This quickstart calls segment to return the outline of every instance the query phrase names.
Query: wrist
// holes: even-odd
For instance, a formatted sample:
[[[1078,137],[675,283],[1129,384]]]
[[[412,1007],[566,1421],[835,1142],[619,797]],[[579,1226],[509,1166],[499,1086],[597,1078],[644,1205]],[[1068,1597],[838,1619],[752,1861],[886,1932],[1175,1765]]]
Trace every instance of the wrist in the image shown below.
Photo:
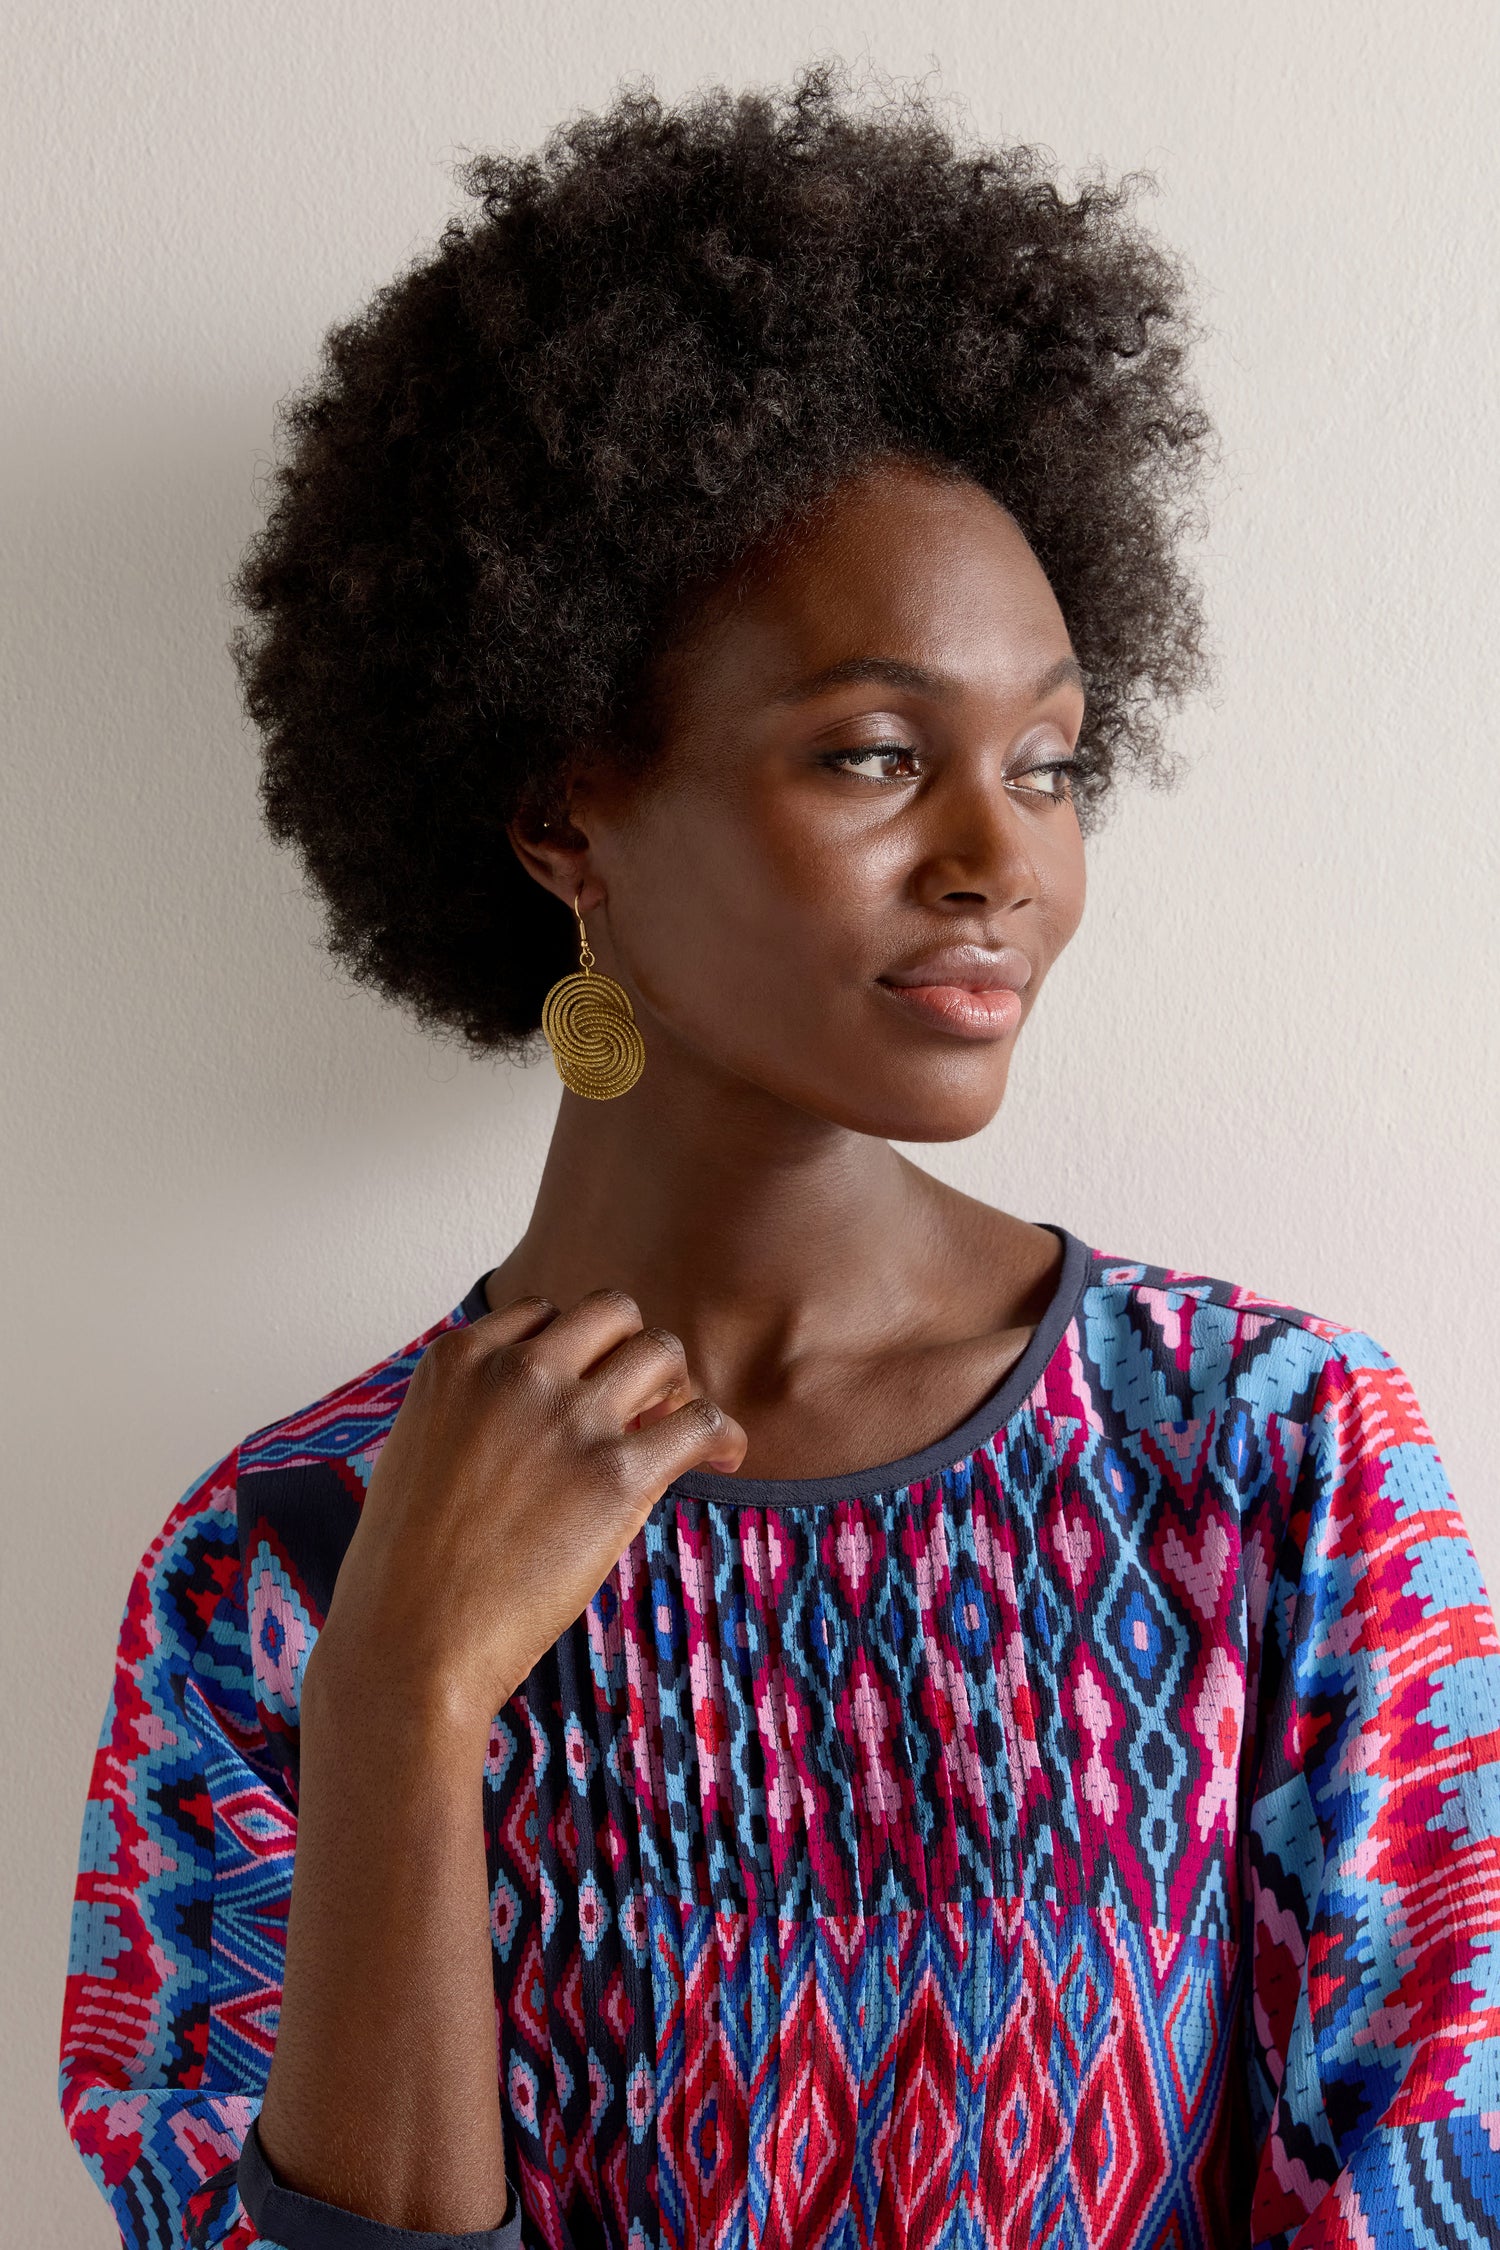
[[[331,1627],[325,1627],[308,1659],[302,1682],[300,1720],[305,1754],[309,1736],[347,1738],[379,1746],[382,1756],[407,1745],[427,1758],[483,1763],[493,1714],[451,1670],[433,1666],[411,1669],[372,1659],[365,1649],[346,1645]]]

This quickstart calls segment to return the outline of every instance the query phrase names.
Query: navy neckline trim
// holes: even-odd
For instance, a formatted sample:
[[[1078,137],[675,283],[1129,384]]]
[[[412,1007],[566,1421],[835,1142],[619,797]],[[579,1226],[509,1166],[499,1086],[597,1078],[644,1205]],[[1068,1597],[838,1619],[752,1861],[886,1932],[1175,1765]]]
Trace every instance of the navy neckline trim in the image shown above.
[[[1089,1246],[1061,1225],[1040,1221],[1063,1245],[1063,1259],[1053,1294],[1019,1360],[959,1426],[917,1452],[867,1468],[825,1477],[760,1479],[698,1469],[684,1474],[667,1487],[668,1494],[734,1506],[772,1508],[825,1506],[846,1499],[894,1493],[959,1464],[993,1438],[1029,1396],[1072,1324],[1096,1258]],[[460,1310],[466,1321],[478,1320],[488,1311],[484,1288],[493,1268],[486,1271],[463,1299]]]

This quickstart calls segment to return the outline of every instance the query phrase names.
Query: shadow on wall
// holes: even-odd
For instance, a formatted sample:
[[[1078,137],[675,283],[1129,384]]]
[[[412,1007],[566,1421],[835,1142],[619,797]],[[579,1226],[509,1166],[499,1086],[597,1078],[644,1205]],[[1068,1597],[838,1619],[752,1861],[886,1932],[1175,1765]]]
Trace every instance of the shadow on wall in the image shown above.
[[[102,1197],[158,1226],[287,1188],[310,1194],[369,1149],[409,1149],[445,1116],[462,1130],[498,1112],[549,1125],[556,1087],[549,1068],[514,1074],[431,1039],[376,995],[357,989],[321,948],[321,915],[292,856],[274,846],[259,821],[257,738],[242,714],[227,644],[236,620],[226,583],[261,514],[254,465],[265,461],[270,409],[260,397],[207,410],[142,411],[126,426],[115,416],[31,453],[13,512],[23,559],[11,605],[23,710],[15,870],[8,884],[24,1043],[32,1050],[25,1137],[32,1142],[33,1187],[45,1200],[50,1182],[77,1212]]]
[[[13,1388],[7,1422],[6,1708],[26,1753],[13,1778],[0,1870],[17,1942],[6,2088],[26,2240],[41,2250],[117,2241],[107,2210],[64,2135],[53,2094],[71,1899],[89,1762],[105,1705],[121,1607],[134,1565],[186,1485],[248,1431],[352,1374],[449,1309],[523,1218],[558,1092],[550,1066],[511,1072],[440,1047],[328,961],[297,864],[273,845],[259,822],[256,739],[239,711],[226,583],[260,516],[254,465],[264,458],[273,402],[260,396],[49,411],[8,449],[4,510],[12,722],[8,730],[0,898],[8,1068],[0,1076],[0,1219],[11,1283],[0,1302],[0,1355]]]

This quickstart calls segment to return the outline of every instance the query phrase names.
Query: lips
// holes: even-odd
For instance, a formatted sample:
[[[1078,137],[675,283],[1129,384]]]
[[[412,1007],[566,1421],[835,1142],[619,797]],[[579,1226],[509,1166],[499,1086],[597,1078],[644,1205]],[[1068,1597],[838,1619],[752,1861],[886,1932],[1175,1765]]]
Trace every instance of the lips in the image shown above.
[[[990,949],[970,945],[941,948],[885,973],[877,982],[905,1012],[917,1015],[952,1034],[969,1039],[992,1040],[1016,1030],[1024,1010],[1020,994],[1031,979],[1031,963],[1014,947]]]

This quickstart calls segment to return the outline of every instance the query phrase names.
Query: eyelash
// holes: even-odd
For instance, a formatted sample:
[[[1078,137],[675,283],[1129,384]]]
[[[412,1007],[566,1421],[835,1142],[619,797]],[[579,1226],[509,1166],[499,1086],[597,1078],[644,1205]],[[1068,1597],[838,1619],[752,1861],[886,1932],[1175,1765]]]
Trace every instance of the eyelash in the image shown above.
[[[875,757],[913,757],[918,755],[907,744],[876,744],[828,754],[822,762],[836,770],[851,770],[853,766]],[[1078,768],[1078,759],[1071,758],[1049,761],[1027,769],[1017,780],[1025,782],[1034,774],[1060,772],[1072,775]],[[1054,802],[1065,802],[1072,792],[1068,789],[1061,791],[1029,791]],[[881,781],[908,778],[904,776],[887,777]]]

